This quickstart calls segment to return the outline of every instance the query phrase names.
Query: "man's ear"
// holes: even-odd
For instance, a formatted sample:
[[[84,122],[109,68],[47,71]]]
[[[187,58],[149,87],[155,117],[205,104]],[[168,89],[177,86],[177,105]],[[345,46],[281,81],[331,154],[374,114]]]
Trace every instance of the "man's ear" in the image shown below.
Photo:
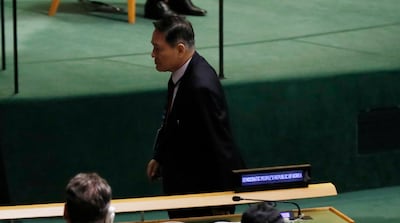
[[[63,217],[68,223],[69,221],[69,216],[67,208],[67,204],[65,202],[64,209]]]
[[[178,43],[176,47],[177,47],[177,48],[179,55],[184,55],[186,51],[186,46],[182,43]]]
[[[115,214],[115,208],[113,206],[109,206],[107,214],[105,219],[105,223],[112,223],[114,222]]]

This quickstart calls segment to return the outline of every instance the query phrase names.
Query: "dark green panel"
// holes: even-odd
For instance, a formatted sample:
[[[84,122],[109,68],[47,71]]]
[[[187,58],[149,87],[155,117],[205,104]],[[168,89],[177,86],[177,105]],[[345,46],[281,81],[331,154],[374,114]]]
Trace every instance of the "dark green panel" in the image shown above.
[[[163,94],[157,92],[140,94],[45,100],[33,100],[6,102],[2,104],[2,149],[6,170],[11,201],[16,202],[36,202],[59,201],[63,200],[63,190],[70,177],[81,171],[96,171],[108,180],[113,188],[114,198],[151,195],[159,192],[158,185],[149,185],[145,173],[145,167],[151,156],[154,133],[161,120],[161,114]]]
[[[400,150],[378,152],[370,155],[358,155],[357,150],[357,118],[360,111],[367,108],[388,107],[400,105],[400,77],[398,71],[374,72],[363,74],[351,74],[319,79],[304,79],[256,83],[226,88],[231,107],[231,117],[233,121],[237,140],[250,167],[259,167],[273,165],[282,165],[306,163],[312,164],[312,173],[314,181],[332,181],[342,191],[399,184],[400,178],[396,175],[396,170],[400,169]]]
[[[312,164],[312,175],[314,182],[328,181],[334,183],[340,192],[368,188],[400,184],[400,177],[396,172],[400,167],[400,151],[395,150],[364,155],[357,154],[357,118],[359,111],[369,108],[394,106],[400,104],[399,71],[342,75],[337,77],[264,82],[225,86],[234,133],[238,144],[249,167],[256,167],[308,163]],[[81,171],[97,171],[109,181],[114,190],[114,198],[155,195],[160,193],[160,184],[149,184],[145,175],[145,167],[151,156],[154,133],[161,120],[161,111],[164,101],[164,92],[145,92],[133,94],[41,100],[10,100],[1,102],[1,147],[10,199],[13,203],[63,201],[63,189],[69,178]]]

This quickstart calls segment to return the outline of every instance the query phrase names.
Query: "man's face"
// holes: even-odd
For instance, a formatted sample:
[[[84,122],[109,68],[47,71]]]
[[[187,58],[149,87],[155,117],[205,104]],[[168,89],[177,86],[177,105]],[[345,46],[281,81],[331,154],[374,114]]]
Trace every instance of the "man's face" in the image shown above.
[[[165,35],[161,32],[155,30],[153,33],[151,42],[153,46],[153,50],[151,55],[154,59],[155,65],[156,65],[156,69],[161,72],[164,71],[168,71],[172,72],[178,69],[180,64],[179,53],[179,51],[177,47],[172,47],[167,43],[165,39]]]

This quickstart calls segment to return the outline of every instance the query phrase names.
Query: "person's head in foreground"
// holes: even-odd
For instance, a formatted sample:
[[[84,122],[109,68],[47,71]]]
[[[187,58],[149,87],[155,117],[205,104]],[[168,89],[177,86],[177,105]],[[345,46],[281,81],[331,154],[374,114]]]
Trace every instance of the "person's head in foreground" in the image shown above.
[[[270,205],[264,202],[263,203],[259,203],[251,206],[242,214],[241,223],[284,223],[284,220],[280,213],[277,209]]]
[[[111,187],[106,180],[101,177],[96,173],[79,173],[70,180],[66,187],[66,201],[64,211],[64,219],[69,223],[112,223],[114,218],[114,211],[110,204],[112,193]]]

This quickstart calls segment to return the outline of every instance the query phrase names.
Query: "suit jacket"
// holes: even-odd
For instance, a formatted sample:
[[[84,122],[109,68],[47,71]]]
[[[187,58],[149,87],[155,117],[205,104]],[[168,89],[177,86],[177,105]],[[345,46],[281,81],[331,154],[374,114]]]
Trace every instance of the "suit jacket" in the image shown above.
[[[233,189],[233,179],[232,169],[244,169],[244,163],[235,145],[230,127],[226,101],[222,87],[215,71],[204,58],[195,52],[184,74],[179,83],[179,87],[175,97],[173,107],[160,131],[157,139],[153,158],[161,164],[164,192],[168,194],[175,194],[220,191]]]

